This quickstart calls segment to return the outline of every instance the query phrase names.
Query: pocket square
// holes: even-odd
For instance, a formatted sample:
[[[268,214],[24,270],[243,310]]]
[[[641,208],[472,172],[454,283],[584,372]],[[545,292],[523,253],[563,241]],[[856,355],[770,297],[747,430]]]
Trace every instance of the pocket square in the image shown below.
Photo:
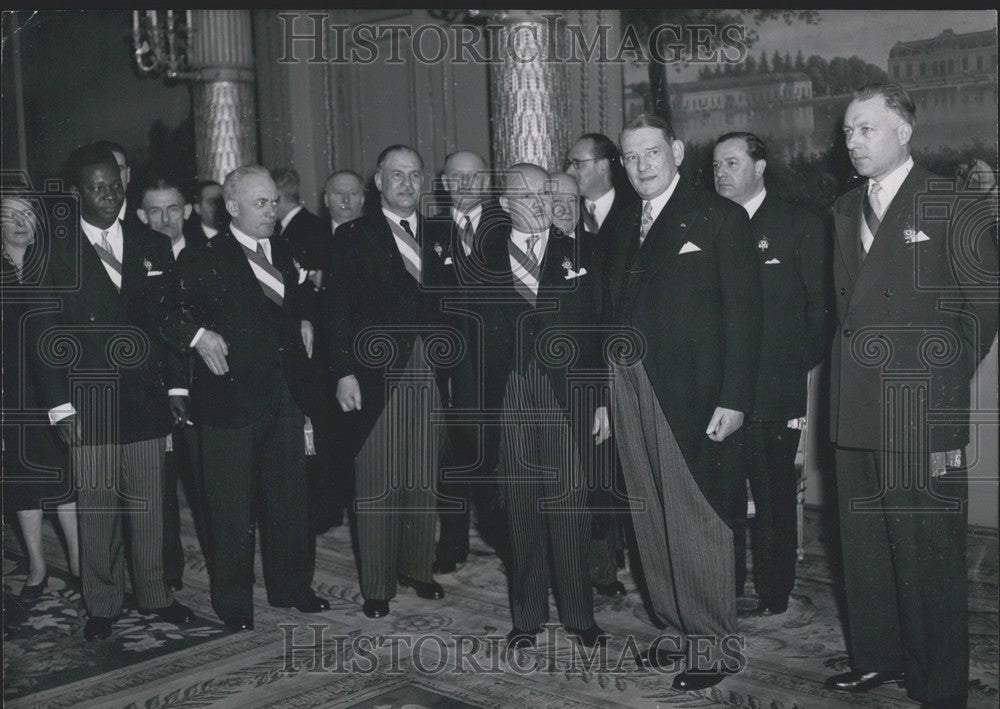
[[[148,271],[146,275],[148,276],[146,277],[158,276],[163,275],[163,271],[158,271],[154,270],[152,271]]]
[[[572,271],[571,269],[567,269],[567,272],[564,279],[568,280],[580,277],[587,274],[586,268],[582,268],[578,271]]]
[[[781,264],[780,260],[776,258],[773,258],[765,262],[765,265],[770,265]]]
[[[696,252],[702,251],[695,243],[689,241],[684,244],[678,253],[681,254]]]
[[[925,241],[929,241],[930,237],[921,230],[915,233],[911,233],[909,229],[908,231],[904,233],[904,239],[907,244],[912,244]]]
[[[453,260],[451,256],[447,257],[446,257],[444,261],[444,265],[451,265],[453,264]]]

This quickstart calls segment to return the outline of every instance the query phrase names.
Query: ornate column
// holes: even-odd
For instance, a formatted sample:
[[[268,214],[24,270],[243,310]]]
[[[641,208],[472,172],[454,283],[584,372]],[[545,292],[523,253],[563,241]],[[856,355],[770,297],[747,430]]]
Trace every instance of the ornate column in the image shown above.
[[[253,47],[250,10],[193,10],[193,29],[189,59],[192,72],[192,96],[199,179],[213,179],[221,182],[232,169],[257,160],[255,81],[253,62]]]
[[[553,58],[565,55],[565,30],[545,20],[543,15],[556,13],[543,10],[511,10],[487,12],[491,24],[497,22],[500,30],[492,37],[497,43],[490,69],[492,144],[492,164],[499,170],[518,162],[532,162],[550,170],[560,170],[570,139],[567,115],[568,96],[564,62]]]

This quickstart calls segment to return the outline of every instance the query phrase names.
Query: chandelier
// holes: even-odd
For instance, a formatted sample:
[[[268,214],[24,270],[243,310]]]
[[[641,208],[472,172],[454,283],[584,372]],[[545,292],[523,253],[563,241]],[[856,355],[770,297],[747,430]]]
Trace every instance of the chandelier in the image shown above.
[[[164,74],[168,79],[186,79],[191,77],[188,67],[188,53],[194,30],[192,24],[192,10],[181,11],[167,10],[134,10],[133,15],[133,27],[132,34],[136,66],[141,74],[146,75]]]

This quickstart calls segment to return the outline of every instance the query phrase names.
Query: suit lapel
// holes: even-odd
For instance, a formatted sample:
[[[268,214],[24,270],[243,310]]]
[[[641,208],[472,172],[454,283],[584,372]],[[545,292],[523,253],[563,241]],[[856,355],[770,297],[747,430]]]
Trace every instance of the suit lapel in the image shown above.
[[[640,250],[640,261],[646,263],[648,271],[657,270],[679,255],[680,250],[686,242],[689,230],[694,223],[698,206],[692,198],[692,194],[680,183],[652,226]]]
[[[859,268],[859,236],[861,213],[861,204],[860,200],[864,194],[864,186],[845,195],[835,214],[835,230],[842,260],[853,285],[857,280]]]

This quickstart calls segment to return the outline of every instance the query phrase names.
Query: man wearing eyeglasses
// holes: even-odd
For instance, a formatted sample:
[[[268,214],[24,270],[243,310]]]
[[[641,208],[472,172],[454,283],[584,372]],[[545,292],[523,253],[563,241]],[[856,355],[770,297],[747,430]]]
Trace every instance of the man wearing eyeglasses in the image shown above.
[[[635,195],[627,185],[616,185],[616,171],[620,171],[620,154],[617,147],[609,137],[600,133],[586,133],[579,138],[568,153],[566,172],[576,178],[581,196],[581,215],[584,227],[589,232],[608,238],[615,217],[635,199]]]
[[[741,454],[743,417],[752,407],[760,344],[761,284],[747,213],[737,204],[689,185],[678,175],[685,149],[665,119],[643,114],[626,124],[621,133],[622,163],[641,200],[616,220],[606,279],[610,320],[638,340],[632,361],[614,363],[612,422],[629,494],[643,502],[631,509],[644,572],[656,618],[684,635],[683,647],[654,646],[640,657],[641,663],[667,670],[678,656],[687,656],[687,667],[673,679],[673,688],[691,691],[712,686],[740,668],[733,650],[738,646],[732,529],[745,499]]]

